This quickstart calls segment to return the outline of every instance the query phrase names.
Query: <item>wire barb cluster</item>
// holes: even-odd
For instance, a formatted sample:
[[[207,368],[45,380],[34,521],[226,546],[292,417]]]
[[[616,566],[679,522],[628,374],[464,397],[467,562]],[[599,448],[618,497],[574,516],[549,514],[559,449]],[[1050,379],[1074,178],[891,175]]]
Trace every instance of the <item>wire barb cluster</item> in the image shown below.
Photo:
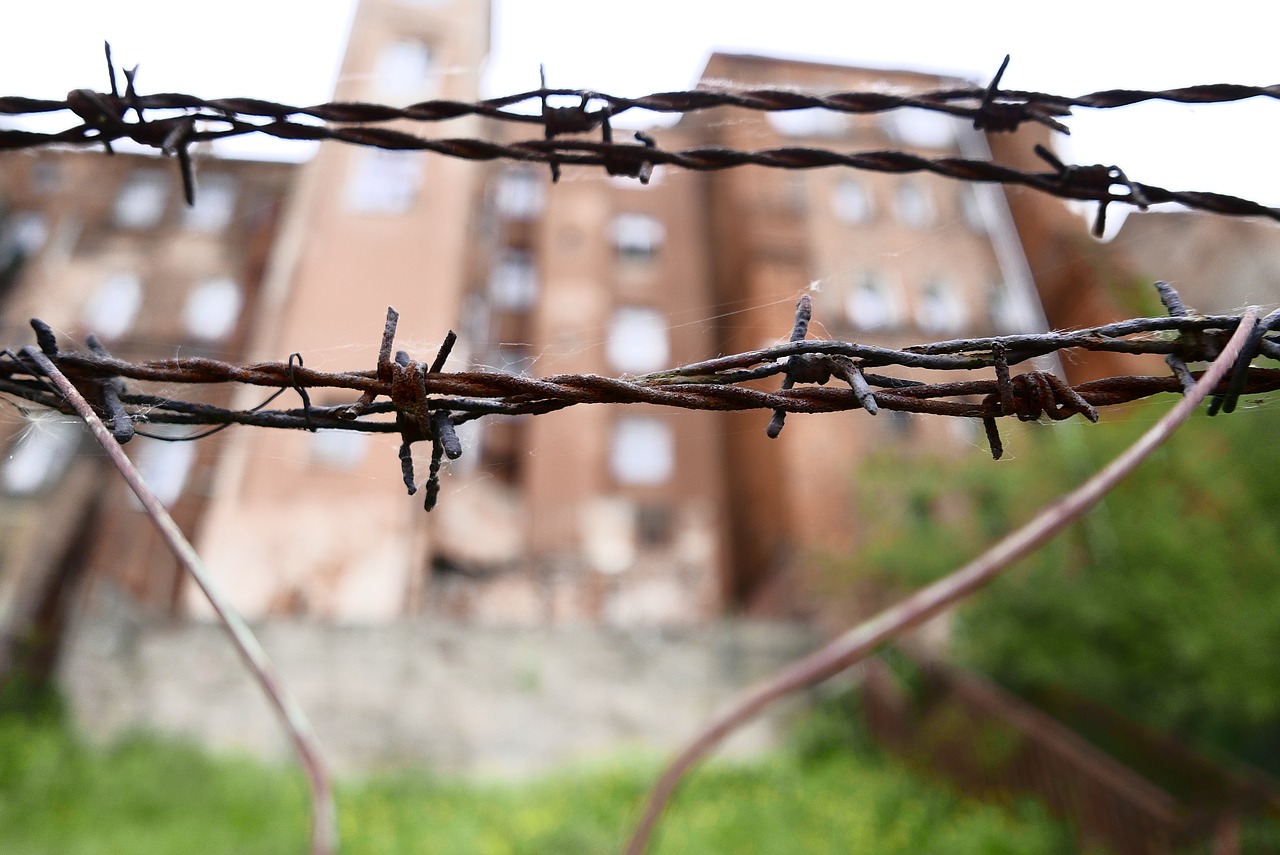
[[[250,97],[207,99],[178,93],[140,94],[136,87],[137,67],[125,70],[122,92],[109,45],[105,46],[111,92],[76,89],[61,101],[14,96],[0,97],[0,115],[26,115],[70,111],[79,123],[53,133],[0,128],[0,151],[64,144],[100,144],[110,151],[113,142],[126,139],[177,157],[188,203],[193,203],[196,187],[188,148],[195,143],[256,133],[287,140],[330,140],[391,150],[426,151],[470,161],[510,160],[548,164],[554,180],[564,165],[600,166],[612,175],[635,177],[645,183],[657,164],[707,172],[749,165],[786,169],[807,169],[838,166],[889,173],[927,172],[958,180],[1027,186],[1062,198],[1100,202],[1096,231],[1103,225],[1106,205],[1117,201],[1141,207],[1168,201],[1215,213],[1280,219],[1280,210],[1236,196],[1202,191],[1177,191],[1131,181],[1116,165],[1072,166],[1042,151],[1051,168],[1049,172],[1030,172],[987,161],[953,157],[929,158],[903,151],[838,152],[822,148],[795,146],[749,151],[713,146],[676,150],[662,148],[649,134],[637,133],[635,143],[615,143],[610,119],[631,109],[683,114],[725,106],[758,111],[785,111],[815,108],[859,115],[912,107],[968,119],[976,129],[1007,133],[1030,121],[1067,133],[1062,121],[1076,107],[1107,109],[1153,100],[1200,104],[1230,102],[1255,97],[1280,98],[1280,86],[1205,85],[1166,90],[1107,90],[1074,97],[999,88],[1009,57],[986,87],[961,87],[912,95],[884,92],[844,92],[821,95],[783,89],[699,89],[626,98],[584,89],[551,89],[544,84],[536,90],[471,102],[435,99],[401,108],[371,103],[334,102],[309,106],[293,106]],[[543,138],[506,143],[473,138],[429,138],[382,125],[395,119],[429,124],[465,116],[543,126]],[[538,104],[537,114],[511,109],[527,103]],[[599,141],[581,136],[600,129]]]
[[[399,434],[401,471],[410,495],[417,490],[411,447],[425,441],[433,446],[423,505],[429,510],[437,502],[442,462],[464,453],[455,427],[483,416],[541,414],[581,404],[642,402],[695,410],[772,410],[768,434],[777,437],[788,413],[820,413],[862,409],[871,415],[886,410],[982,420],[995,459],[1004,452],[996,421],[1001,418],[1062,420],[1077,415],[1097,422],[1098,409],[1166,392],[1183,393],[1186,379],[1196,377],[1186,363],[1212,361],[1241,320],[1237,315],[1205,316],[1187,314],[1170,285],[1156,283],[1172,313],[1169,317],[1140,318],[1084,330],[945,341],[895,349],[853,342],[805,339],[813,308],[807,295],[799,300],[795,326],[787,343],[634,377],[612,378],[589,374],[530,377],[511,373],[443,370],[456,337],[451,332],[430,364],[393,348],[399,314],[389,308],[375,369],[331,374],[306,368],[297,353],[287,361],[238,366],[196,356],[132,363],[115,358],[92,338],[88,352],[62,352],[50,327],[33,319],[37,346],[0,352],[0,393],[67,413],[70,409],[28,352],[38,350],[66,374],[109,424],[118,442],[126,442],[147,425],[170,424],[223,427],[234,424],[301,430],[330,429]],[[1070,348],[1132,354],[1162,354],[1174,368],[1169,376],[1117,376],[1071,386],[1052,373],[1035,370],[1013,375],[1012,366]],[[1280,369],[1252,367],[1254,356],[1280,357],[1280,341],[1269,334],[1280,324],[1280,310],[1256,322],[1242,355],[1215,396],[1209,412],[1232,412],[1241,396],[1280,390]],[[129,390],[125,380],[175,384],[242,384],[276,389],[273,395],[255,408],[238,410]],[[937,371],[990,370],[994,377],[931,383],[878,373],[890,367]],[[359,396],[351,404],[325,407],[312,406],[307,389],[346,389]],[[272,410],[266,406],[287,390],[297,391],[302,407]],[[782,374],[779,390],[762,390],[757,382]],[[825,386],[834,377],[844,388]],[[209,430],[176,441],[208,436]]]

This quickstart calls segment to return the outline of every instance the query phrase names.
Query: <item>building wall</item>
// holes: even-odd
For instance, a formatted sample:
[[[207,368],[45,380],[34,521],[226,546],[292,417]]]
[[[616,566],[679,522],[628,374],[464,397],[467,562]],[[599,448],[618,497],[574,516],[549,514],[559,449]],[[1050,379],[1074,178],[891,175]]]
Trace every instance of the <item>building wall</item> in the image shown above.
[[[121,153],[108,157],[99,152],[43,151],[7,154],[0,162],[0,194],[6,201],[0,223],[0,254],[9,272],[0,288],[0,336],[14,349],[33,338],[26,319],[37,316],[52,325],[65,349],[84,349],[87,334],[93,331],[113,354],[128,361],[193,354],[240,362],[255,321],[263,266],[294,170],[291,164],[197,159],[197,207],[186,208],[175,163],[155,157]],[[181,588],[176,566],[123,484],[106,470],[78,420],[13,406],[0,421],[0,506],[5,546],[0,552],[0,590],[57,590],[57,577],[86,569],[58,565],[66,544],[83,539],[90,545],[78,559],[96,576],[113,579],[150,607],[169,612]],[[189,534],[198,530],[224,434],[196,443],[169,443],[139,435],[125,447]],[[229,402],[226,387],[186,388],[181,393],[217,406]],[[192,428],[138,424],[139,431],[177,437],[194,433]],[[128,391],[169,394],[164,386],[129,381]],[[0,611],[0,624],[22,623],[16,613]]]
[[[487,623],[643,625],[699,624],[721,613],[725,550],[722,510],[723,480],[717,414],[635,406],[581,406],[532,418],[489,418],[473,427],[471,460],[456,465],[431,524],[435,537],[430,580],[423,587],[428,611]],[[702,358],[713,349],[715,338],[701,321],[712,312],[703,182],[699,175],[661,172],[647,185],[633,179],[610,179],[595,170],[565,167],[560,182],[550,183],[547,169],[497,164],[485,174],[461,325],[463,346],[475,368],[534,374],[639,374]],[[481,538],[470,536],[494,505],[503,509],[502,521]],[[526,269],[525,299],[512,292],[512,266]],[[662,135],[664,145],[685,145],[698,141],[676,129]],[[525,130],[504,125],[487,129],[496,138],[520,138]],[[496,538],[506,550],[490,548]]]
[[[668,752],[687,740],[697,727],[747,685],[809,649],[814,639],[805,631],[783,626],[723,624],[679,631],[623,630],[596,627],[495,629],[435,620],[402,620],[359,626],[277,619],[253,628],[312,722],[326,759],[339,774],[416,766],[450,774],[521,775],[624,752]],[[119,612],[99,611],[76,621],[63,658],[61,684],[77,721],[90,737],[105,741],[139,727],[186,735],[218,750],[254,753],[289,762],[289,748],[276,716],[216,625],[195,622],[163,622],[141,619],[126,607]],[[724,748],[731,754],[777,745],[794,707],[783,704],[734,736]]]
[[[307,615],[343,621],[380,621],[418,612],[494,626],[694,624],[720,613],[724,554],[719,416],[653,407],[582,406],[533,418],[490,418],[460,427],[465,456],[445,466],[439,505],[430,516],[401,487],[393,437],[348,441],[349,459],[325,455],[316,436],[242,435],[224,463],[200,549],[249,615]],[[450,367],[530,373],[642,373],[705,357],[716,339],[700,321],[713,313],[707,257],[704,182],[696,175],[665,175],[648,186],[571,168],[553,185],[546,170],[395,153],[390,155],[326,146],[306,168],[268,276],[270,322],[254,346],[261,359],[300,351],[311,367],[347,369],[374,362],[384,306],[400,311],[398,346],[427,361],[451,326],[461,333]],[[478,28],[484,4],[460,1],[408,14],[396,3],[365,3],[355,21],[337,97],[390,100],[377,85],[382,60],[408,37],[427,39],[445,63],[476,70],[487,46]],[[375,161],[409,182],[408,198],[374,213],[351,194]],[[475,77],[464,72],[404,97],[475,98]],[[449,123],[449,135],[483,135],[474,122]],[[503,126],[485,133],[522,135],[526,130]],[[318,404],[340,404],[343,396],[315,396]]]
[[[254,343],[254,353],[274,360],[299,351],[309,367],[332,370],[374,369],[387,306],[393,306],[402,314],[397,347],[428,361],[458,317],[471,208],[482,167],[455,159],[330,144],[305,166],[300,188],[290,207],[268,279],[270,320]],[[250,615],[311,615],[340,620],[384,620],[410,611],[426,570],[430,538],[419,500],[407,500],[396,462],[397,438],[262,431],[240,437],[218,475],[217,497],[198,546],[227,584],[234,602]],[[335,98],[405,105],[430,98],[474,99],[488,38],[488,3],[466,0],[414,7],[385,0],[371,0],[358,7]],[[431,127],[392,124],[421,134],[472,136],[477,128],[473,118]],[[351,403],[357,396],[317,392],[316,405]],[[200,614],[207,608],[193,595],[188,606]]]
[[[839,168],[787,171],[743,168],[715,173],[708,177],[721,353],[748,350],[785,341],[792,325],[796,299],[808,293],[815,309],[809,336],[896,347],[936,340],[1043,328],[1030,277],[1000,193],[927,175],[893,175]],[[731,506],[730,530],[734,546],[731,600],[736,607],[776,614],[809,609],[797,581],[808,564],[857,549],[861,524],[856,473],[858,461],[886,446],[959,454],[976,452],[980,434],[977,424],[884,412],[872,417],[863,412],[790,417],[776,441],[765,438],[766,416],[751,412],[726,414],[729,493],[754,498]],[[750,150],[794,145],[858,151],[900,149],[932,157],[969,156],[986,141],[969,127],[944,115],[911,110],[859,116],[807,110],[769,115],[725,108],[685,119],[709,143]],[[709,62],[702,84],[741,87],[797,87],[816,92],[859,90],[926,91],[959,83],[929,75],[717,54]],[[887,368],[876,372],[936,382],[954,378]]]
[[[372,369],[387,305],[401,312],[397,346],[427,361],[451,327],[462,334],[450,366],[530,373],[640,374],[707,357],[786,341],[799,295],[815,300],[813,335],[891,345],[1035,326],[1024,259],[999,250],[998,235],[1013,239],[1002,195],[941,179],[833,169],[800,171],[742,168],[712,174],[662,170],[650,185],[568,167],[555,185],[543,169],[329,144],[302,168],[263,270],[263,283],[238,348],[251,358],[280,360],[297,351],[313,369]],[[529,418],[491,417],[462,426],[464,458],[446,466],[438,510],[429,516],[402,490],[394,436],[240,430],[212,439],[218,458],[200,481],[209,503],[183,510],[203,555],[246,614],[378,622],[422,612],[487,626],[697,624],[729,611],[796,614],[793,570],[820,555],[856,550],[861,535],[854,475],[858,461],[886,444],[969,451],[977,442],[975,426],[889,413],[792,416],[780,439],[765,438],[766,413],[708,413],[647,406],[589,405]],[[472,100],[487,45],[487,4],[474,0],[410,7],[387,0],[367,0],[356,14],[336,98],[404,104],[432,97]],[[947,117],[915,110],[856,117],[811,110],[776,115],[723,110],[693,114],[658,136],[670,148],[715,144],[749,149],[798,144],[864,149],[905,148],[934,156],[963,154],[984,139]],[[925,75],[716,54],[707,66],[703,85],[928,89],[955,82]],[[103,547],[127,557],[126,584],[194,615],[209,614],[195,591],[182,591],[163,555],[144,540]],[[231,256],[178,230],[148,248],[148,263],[226,262]],[[94,255],[62,283],[99,276],[127,246],[114,233],[94,234]],[[486,128],[468,118],[411,130],[434,135],[522,137],[525,126]],[[156,296],[157,323],[181,317],[179,305]],[[349,403],[355,395],[317,391],[317,405]],[[86,293],[61,293],[64,306],[84,305]],[[421,443],[417,471],[424,479],[429,448]],[[256,404],[254,390],[241,390],[236,406]],[[122,505],[109,510],[112,525],[129,511]]]
[[[1247,305],[1259,305],[1268,309],[1280,303],[1280,226],[1267,220],[1232,218],[1188,211],[1156,211],[1129,215],[1107,249],[1125,275],[1116,282],[1116,291],[1135,293],[1137,306],[1162,314],[1151,283],[1163,279],[1177,288],[1187,307],[1202,313],[1232,313]]]
[[[1027,187],[1012,187],[1005,190],[1022,247],[1034,275],[1043,312],[1051,329],[1067,329],[1097,326],[1136,315],[1131,281],[1115,253],[1105,244],[1088,234],[1091,223],[1061,200]],[[1111,376],[1146,373],[1162,373],[1166,370],[1158,357],[1138,358],[1130,355],[1080,351],[1061,365],[1068,380],[1074,384]],[[1033,152],[1036,142],[1052,148],[1049,129],[1031,125],[1015,135],[993,134],[988,138],[997,161],[1027,172],[1044,172],[1050,167]],[[1112,216],[1124,216],[1113,211]]]

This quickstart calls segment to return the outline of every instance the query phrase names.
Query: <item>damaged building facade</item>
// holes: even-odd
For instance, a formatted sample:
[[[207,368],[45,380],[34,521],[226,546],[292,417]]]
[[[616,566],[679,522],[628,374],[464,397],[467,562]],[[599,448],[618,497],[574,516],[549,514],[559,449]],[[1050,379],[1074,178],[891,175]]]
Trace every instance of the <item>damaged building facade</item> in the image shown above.
[[[198,352],[233,361],[278,360],[299,352],[311,369],[370,369],[386,306],[401,313],[399,346],[427,359],[451,328],[460,336],[447,368],[528,373],[639,374],[785,340],[799,296],[814,300],[817,335],[887,344],[1045,328],[1035,283],[1003,190],[993,186],[841,170],[738,169],[709,174],[659,168],[647,183],[568,166],[555,184],[545,168],[327,144],[305,165],[210,161],[201,168],[198,207],[183,210],[176,176],[154,159],[56,151],[9,157],[3,175],[11,236],[33,256],[11,279],[4,314],[9,341],[22,341],[21,319],[37,314],[77,341],[94,329],[125,359]],[[582,406],[535,417],[491,417],[463,426],[464,456],[445,468],[439,507],[428,516],[400,485],[394,437],[336,431],[298,432],[234,429],[195,443],[137,442],[137,454],[238,606],[248,614],[368,623],[426,614],[479,625],[697,625],[729,612],[784,617],[803,609],[788,593],[792,570],[812,555],[853,549],[859,537],[851,476],[861,456],[885,443],[966,449],[976,443],[975,425],[896,414],[843,413],[791,419],[779,439],[766,439],[759,412],[717,413],[638,406]],[[462,0],[425,9],[371,0],[358,8],[335,100],[389,103],[475,98],[488,41],[488,6]],[[899,148],[932,156],[989,157],[987,136],[950,117],[921,110],[858,116],[811,110],[769,114],[721,109],[691,114],[658,134],[664,146]],[[90,576],[170,615],[207,613],[116,485],[91,492],[112,491],[88,552]],[[937,76],[718,54],[708,64],[701,85],[924,91],[957,83]],[[64,455],[40,450],[75,430],[56,418],[44,433],[10,422],[12,448],[5,470],[13,522],[54,492]],[[520,128],[469,117],[441,125],[448,136],[516,137]],[[56,172],[65,186],[92,185],[71,212],[66,194],[39,192]],[[219,402],[252,407],[256,390],[222,390]],[[331,389],[312,396],[319,407],[350,402]]]
[[[327,143],[305,164],[202,159],[197,206],[185,209],[173,164],[143,155],[39,150],[0,158],[0,329],[9,345],[29,340],[26,318],[43,317],[71,348],[92,332],[125,360],[197,354],[237,363],[303,357],[308,369],[372,370],[388,305],[400,312],[397,347],[429,360],[451,328],[460,336],[445,369],[631,376],[786,341],[800,296],[814,301],[813,336],[894,346],[1108,319],[1116,314],[1100,297],[1087,319],[1054,314],[1083,280],[1062,275],[1053,234],[1084,231],[1058,200],[990,185],[835,169],[692,172],[659,167],[647,182],[566,166],[554,184],[545,166],[485,162]],[[401,484],[395,435],[236,428],[188,443],[138,437],[127,448],[239,610],[274,627],[283,671],[307,672],[321,708],[340,695],[381,715],[419,662],[379,670],[285,637],[287,625],[336,627],[357,652],[421,643],[450,668],[490,668],[497,631],[715,631],[724,616],[789,620],[810,610],[796,583],[808,563],[856,549],[861,532],[853,477],[860,459],[886,446],[983,454],[978,424],[863,411],[790,418],[777,440],[765,437],[768,413],[692,411],[641,405],[582,405],[533,417],[488,417],[462,425],[463,457],[446,465],[438,507],[427,515]],[[60,614],[68,591],[88,616],[120,606],[158,633],[151,646],[98,622],[67,664],[73,705],[98,711],[105,731],[143,722],[198,733],[230,701],[216,692],[225,662],[165,633],[207,630],[208,609],[74,421],[11,408],[0,426],[0,615]],[[475,100],[488,47],[489,6],[482,0],[421,4],[363,0],[356,12],[335,100],[404,104],[430,99]],[[1044,137],[1034,129],[992,137],[950,117],[913,109],[858,116],[810,109],[768,114],[719,107],[653,132],[664,148],[818,146],[843,150],[903,149],[933,157],[1020,158]],[[600,671],[616,670],[617,693],[582,699],[575,721],[612,716],[632,723],[591,733],[592,746],[629,734],[670,734],[799,644],[792,634],[767,643],[737,636],[692,670],[716,675],[687,717],[617,698],[630,677],[644,684],[644,650],[601,652]],[[959,83],[936,75],[713,54],[700,85],[923,92]],[[454,726],[473,729],[474,755],[450,756],[436,719],[386,722],[387,729],[424,727],[422,760],[463,766],[526,729],[518,716],[485,730],[460,708]],[[145,651],[190,680],[181,693],[139,664],[118,679],[136,681],[128,710],[96,676]],[[551,667],[510,659],[494,685],[540,698],[569,677]],[[411,130],[441,136],[519,140],[522,128],[472,116]],[[394,742],[346,745],[352,760],[419,756]],[[263,390],[216,388],[204,400],[243,409],[261,403]],[[228,744],[271,729],[265,713],[252,726],[221,718]],[[317,407],[351,403],[352,396],[325,389],[310,396]],[[360,727],[325,723],[319,729],[348,744]],[[564,635],[573,648],[612,644],[604,636]],[[569,737],[528,762],[565,756]],[[384,626],[385,645],[359,633]],[[175,440],[195,431],[156,428]]]

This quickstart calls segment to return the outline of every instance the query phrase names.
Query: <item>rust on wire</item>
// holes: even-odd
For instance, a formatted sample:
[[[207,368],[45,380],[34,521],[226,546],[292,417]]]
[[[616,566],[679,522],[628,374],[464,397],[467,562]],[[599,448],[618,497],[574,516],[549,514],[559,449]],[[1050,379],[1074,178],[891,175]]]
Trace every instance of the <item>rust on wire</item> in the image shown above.
[[[400,351],[392,358],[397,313],[389,309],[375,369],[331,374],[306,368],[298,354],[286,361],[239,366],[197,356],[135,363],[114,358],[99,345],[86,352],[62,351],[47,324],[32,321],[41,350],[112,422],[118,442],[134,428],[158,424],[224,427],[233,424],[300,430],[327,429],[399,434],[402,474],[410,494],[417,492],[411,446],[429,441],[432,450],[425,505],[435,505],[443,462],[464,453],[455,426],[485,416],[541,414],[581,404],[642,402],[686,409],[719,411],[757,409],[773,411],[768,434],[776,436],[787,413],[820,413],[862,409],[873,415],[881,409],[982,420],[994,458],[1004,452],[996,424],[1001,417],[1098,420],[1098,408],[1185,389],[1179,376],[1119,376],[1072,385],[1042,370],[1013,375],[1012,366],[1070,348],[1120,353],[1177,355],[1184,363],[1212,361],[1241,320],[1235,315],[1138,318],[1091,329],[946,341],[895,349],[850,342],[807,339],[812,306],[806,294],[799,302],[790,341],[773,347],[725,356],[637,377],[611,378],[594,375],[557,375],[539,378],[488,371],[444,371],[455,337],[451,332],[429,364]],[[125,380],[180,384],[237,383],[299,392],[302,408],[267,409],[274,396],[253,409],[240,411],[127,390]],[[1229,413],[1240,396],[1280,390],[1280,369],[1252,367],[1255,355],[1275,355],[1280,343],[1267,336],[1280,322],[1280,311],[1257,322],[1228,380],[1215,392],[1223,401],[1212,408]],[[65,412],[70,408],[33,363],[5,350],[0,361],[0,393]],[[969,370],[995,376],[930,383],[877,373],[887,367],[946,371]],[[307,389],[346,389],[358,398],[348,405],[313,406]],[[766,392],[743,384],[783,374],[782,389]],[[1167,305],[1181,305],[1169,286],[1160,283]],[[848,387],[824,386],[834,376]]]
[[[436,98],[402,107],[356,102],[333,102],[307,106],[289,105],[251,97],[205,99],[186,94],[164,93],[141,96],[135,92],[127,105],[135,110],[189,111],[217,118],[233,116],[281,121],[300,115],[332,124],[363,124],[401,120],[437,122],[473,115],[514,123],[537,124],[557,123],[558,133],[593,131],[604,115],[587,109],[589,101],[605,105],[612,117],[632,109],[666,113],[685,113],[727,107],[758,111],[781,111],[817,108],[854,114],[869,114],[904,108],[930,110],[968,119],[993,130],[1013,130],[1028,121],[1067,131],[1056,119],[1070,116],[1072,108],[1111,109],[1154,100],[1191,104],[1226,103],[1257,97],[1280,98],[1280,85],[1211,84],[1161,90],[1105,90],[1073,97],[1040,92],[999,89],[999,84],[1010,61],[1007,56],[990,84],[985,87],[969,86],[909,95],[878,91],[820,94],[773,88],[739,89],[722,87],[655,93],[638,97],[621,97],[591,90],[545,87],[521,93],[470,102]],[[9,96],[0,98],[0,114],[36,114],[72,109],[68,101]],[[579,106],[563,108],[549,106],[550,98],[579,98]],[[542,105],[541,115],[509,109],[522,104]],[[111,103],[121,102],[113,73]],[[113,107],[108,113],[123,113]]]
[[[425,488],[424,509],[429,511],[434,508],[439,492],[439,477],[443,458],[456,459],[462,455],[462,446],[455,429],[452,415],[445,405],[431,399],[425,378],[442,372],[457,338],[452,329],[448,332],[430,366],[412,360],[405,351],[397,351],[394,360],[390,358],[399,315],[389,306],[380,349],[376,377],[389,386],[389,403],[395,414],[394,430],[402,437],[398,453],[402,478],[410,496],[418,490],[412,453],[414,442],[431,441],[432,456]],[[375,410],[374,404],[379,392],[369,388],[355,404],[340,410],[339,415],[352,428],[366,424],[353,422],[361,414]]]
[[[1236,408],[1240,395],[1244,393],[1248,385],[1251,359],[1259,350],[1265,334],[1280,322],[1280,308],[1259,320],[1255,320],[1239,356],[1232,367],[1227,388],[1222,394],[1215,394],[1208,409],[1208,414],[1212,416],[1219,412],[1230,413]]]
[[[812,303],[809,295],[804,295],[798,300],[794,325],[790,337],[791,342],[803,341],[807,336],[808,328],[812,315]],[[784,377],[781,388],[784,392],[792,387],[801,374],[803,355],[796,355],[787,358]],[[766,431],[769,438],[777,438],[784,426],[786,411],[780,408],[776,408]]]
[[[96,386],[98,407],[107,416],[106,420],[109,425],[112,436],[120,444],[125,444],[133,438],[135,431],[132,419],[120,397],[125,391],[125,384],[118,378],[112,377],[97,381]],[[109,358],[110,354],[101,343],[97,336],[91,333],[86,338],[86,347],[96,355]]]
[[[857,404],[871,415],[876,415],[879,409],[875,395],[857,363],[849,357],[837,354],[800,353],[786,358],[784,371],[784,378],[781,389],[785,392],[793,388],[796,383],[824,385],[833,377],[843,380],[847,383]],[[812,300],[805,294],[798,302],[795,321],[790,339],[792,343],[804,341],[812,315]],[[766,431],[769,438],[777,438],[784,426],[787,409],[780,407],[776,409]]]
[[[786,169],[841,167],[891,173],[927,172],[958,180],[1026,186],[1059,197],[1100,203],[1094,230],[1104,227],[1107,204],[1119,202],[1142,207],[1167,202],[1228,215],[1280,218],[1280,209],[1226,194],[1171,190],[1130,180],[1118,166],[1064,164],[1048,153],[1050,172],[1028,172],[997,163],[953,157],[929,158],[903,151],[842,152],[797,146],[751,151],[712,146],[680,150],[663,149],[649,136],[637,135],[638,144],[613,142],[610,119],[631,108],[680,114],[725,106],[766,112],[818,108],[847,113],[875,113],[908,107],[935,111],[971,120],[978,129],[1011,132],[1030,120],[1066,133],[1060,120],[1075,107],[1106,109],[1157,99],[1183,103],[1222,103],[1254,97],[1280,98],[1280,86],[1207,85],[1159,91],[1111,90],[1075,97],[999,89],[1009,57],[986,87],[962,87],[907,96],[880,92],[847,92],[819,95],[776,89],[733,91],[702,89],[625,98],[583,89],[550,89],[543,80],[538,90],[473,102],[429,100],[401,108],[365,103],[332,103],[296,107],[254,98],[205,99],[177,93],[140,95],[135,88],[137,67],[125,72],[127,87],[121,95],[108,46],[109,94],[78,88],[61,101],[0,96],[0,116],[70,111],[80,123],[52,133],[0,128],[0,151],[64,144],[103,145],[109,152],[113,141],[126,139],[177,157],[188,203],[196,192],[188,149],[194,143],[257,133],[287,140],[330,141],[395,150],[425,151],[468,160],[511,160],[549,164],[554,180],[564,165],[591,166],[646,181],[657,164],[705,172],[749,165]],[[379,125],[392,120],[435,122],[470,115],[543,127],[543,137],[505,144],[476,138],[429,138]],[[540,106],[536,115],[510,109],[528,103]],[[577,104],[554,106],[551,99],[577,99]],[[580,135],[602,128],[598,142]]]
[[[1165,281],[1157,281],[1154,285],[1160,297],[1162,303],[1170,315],[1174,317],[1187,317],[1189,313],[1175,289]],[[1184,359],[1177,352],[1164,355],[1166,363],[1182,385],[1184,393],[1188,392],[1194,386],[1195,381]]]

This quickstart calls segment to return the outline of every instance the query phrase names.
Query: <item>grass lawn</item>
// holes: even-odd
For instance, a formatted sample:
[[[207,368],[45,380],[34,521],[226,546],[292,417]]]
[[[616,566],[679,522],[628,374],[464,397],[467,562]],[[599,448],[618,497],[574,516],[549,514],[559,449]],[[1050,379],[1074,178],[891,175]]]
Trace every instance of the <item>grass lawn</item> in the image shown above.
[[[0,851],[9,855],[143,855],[197,852],[202,854],[305,853],[306,799],[302,775],[241,758],[210,756],[189,745],[155,737],[135,737],[104,751],[85,747],[56,716],[0,715]],[[752,763],[713,762],[686,781],[660,826],[653,855],[696,853],[840,855],[916,853],[1035,855],[1072,852],[1066,832],[1030,805],[1010,811],[965,800],[945,788],[913,776],[847,737],[847,721],[819,715],[804,724],[793,747]],[[338,796],[342,853],[470,855],[588,855],[618,852],[658,766],[651,758],[571,770],[518,784],[447,782],[423,773],[400,773],[340,782]]]

